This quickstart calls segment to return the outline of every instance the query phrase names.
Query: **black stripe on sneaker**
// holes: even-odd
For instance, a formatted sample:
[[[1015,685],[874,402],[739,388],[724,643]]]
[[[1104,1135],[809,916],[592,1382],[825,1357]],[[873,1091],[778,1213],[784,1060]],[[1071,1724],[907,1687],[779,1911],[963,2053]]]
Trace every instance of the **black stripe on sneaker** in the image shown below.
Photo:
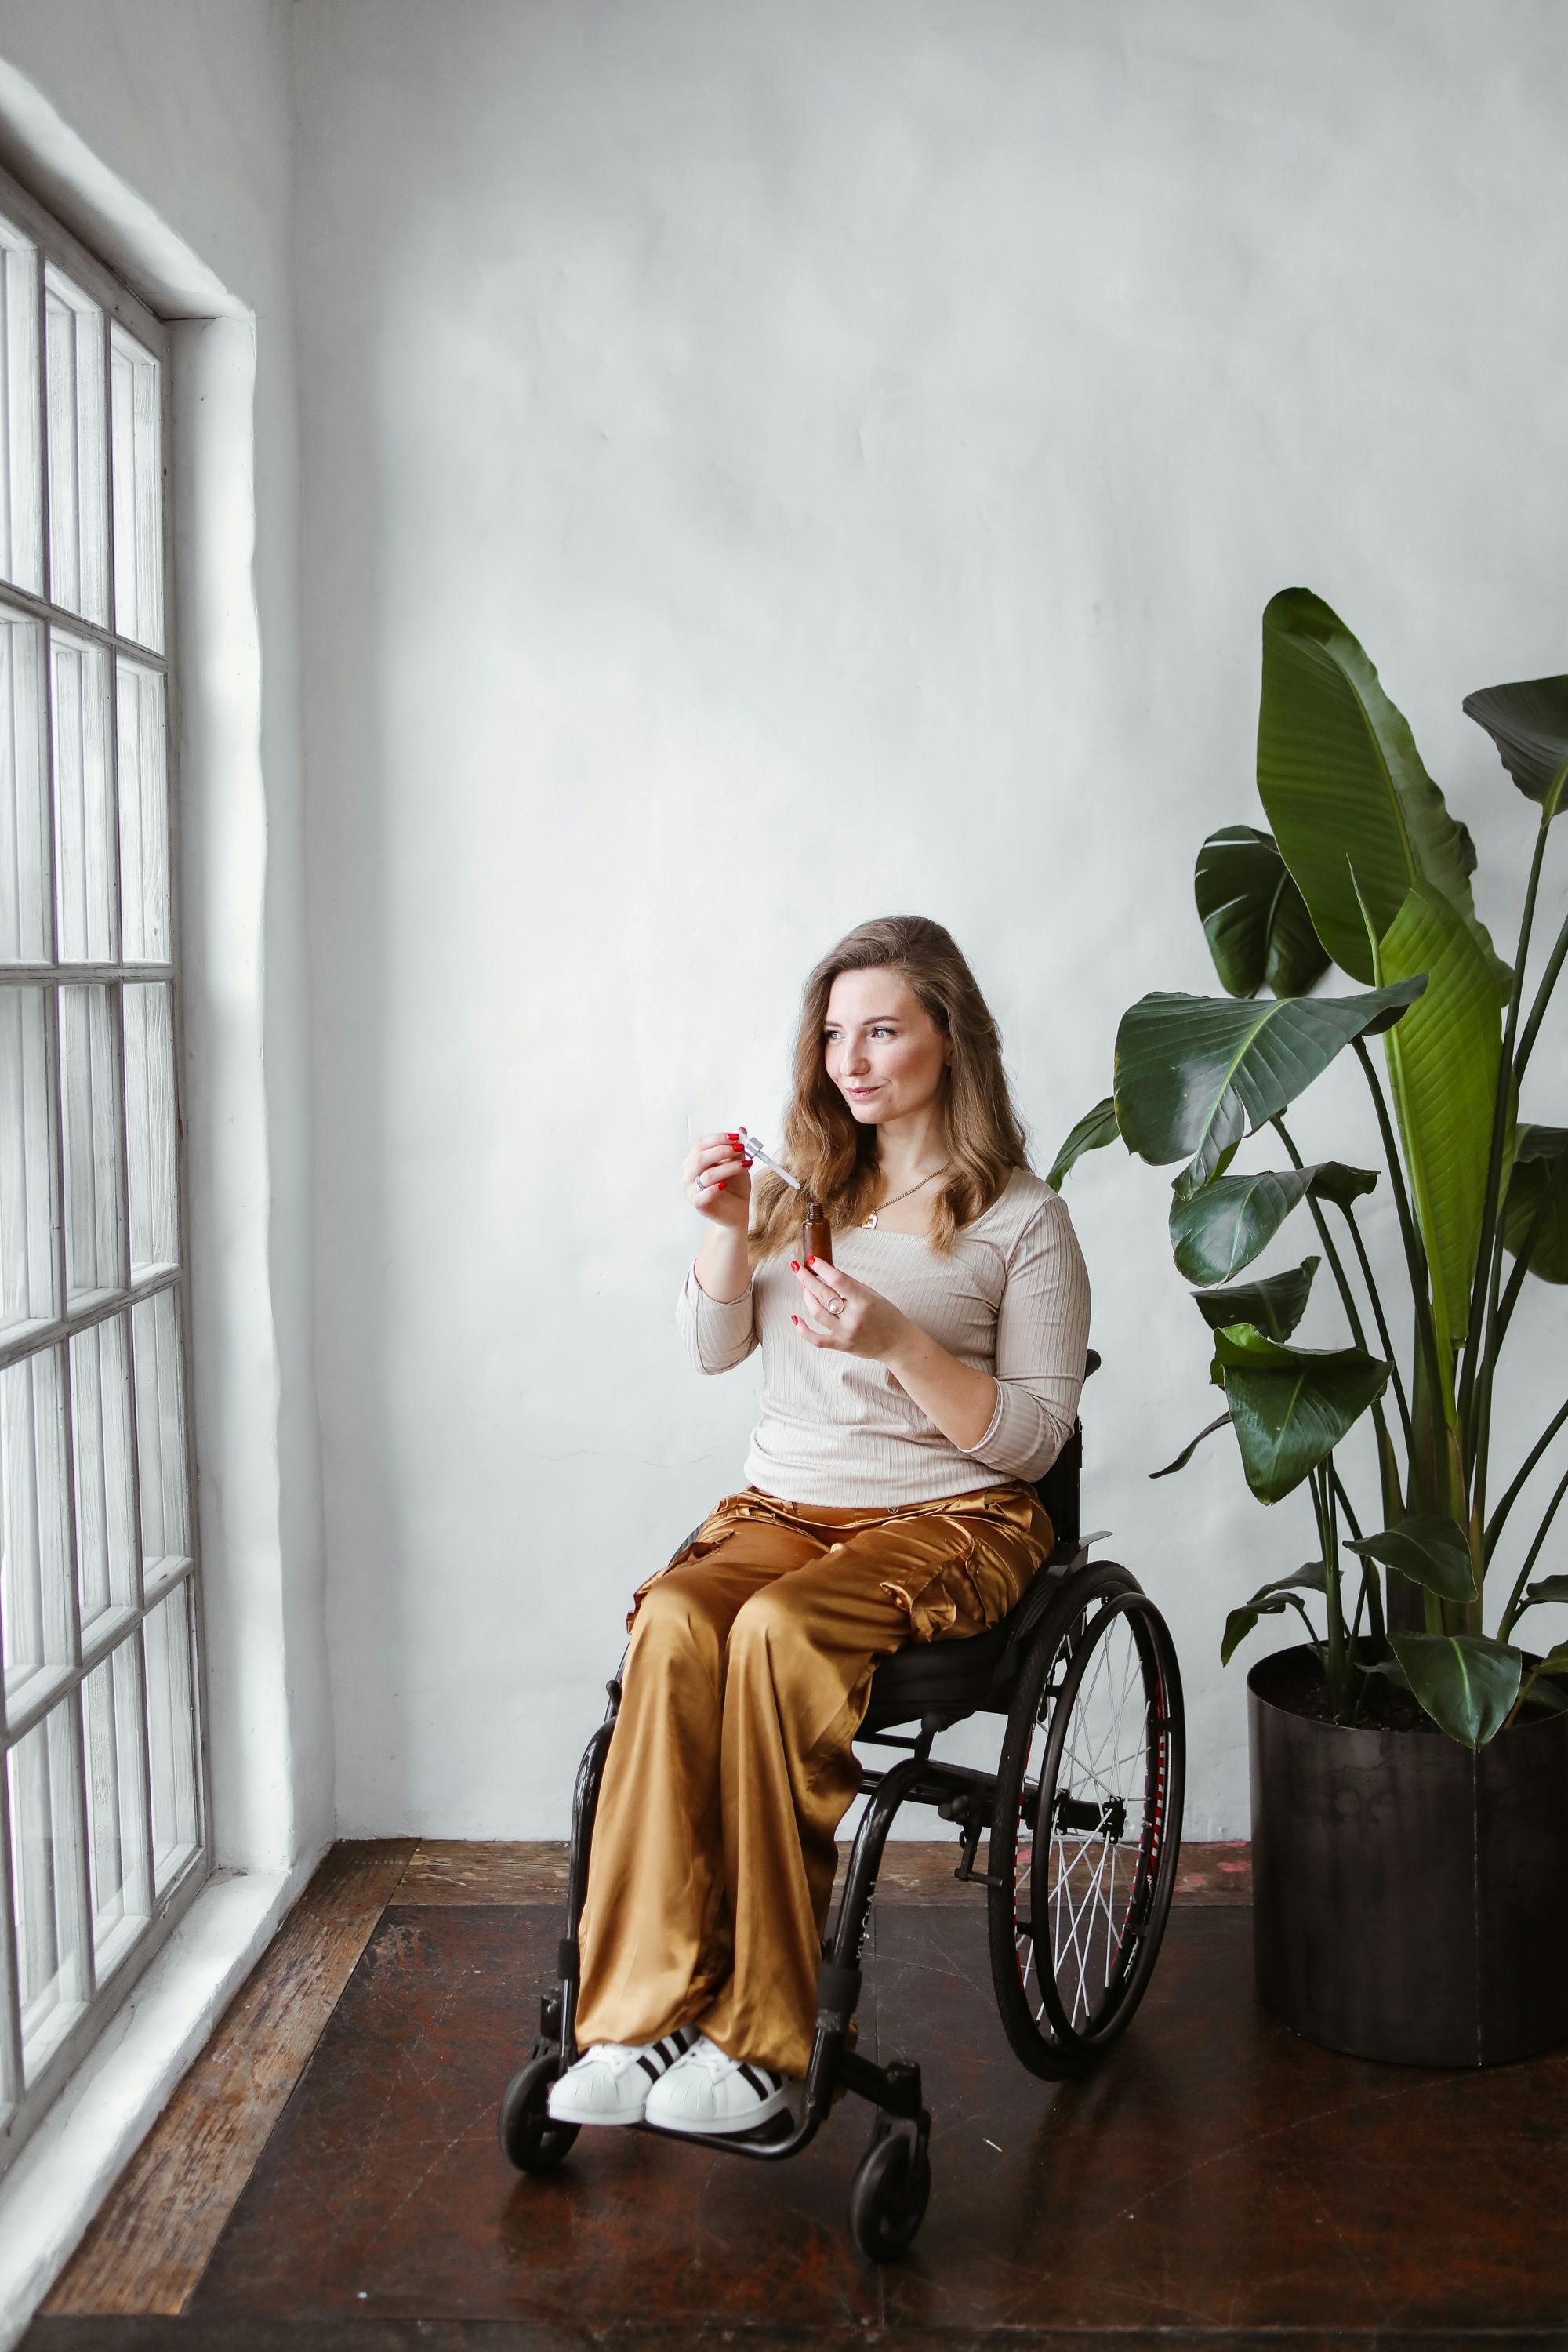
[[[647,2072],[652,2081],[657,2083],[665,2070],[654,2059],[650,2053],[645,2051],[637,2060],[637,2064]]]
[[[742,2063],[738,2070],[741,2075],[761,2097],[769,2096],[779,2085],[781,2078],[773,2076],[770,2070],[757,2068],[746,2063]]]

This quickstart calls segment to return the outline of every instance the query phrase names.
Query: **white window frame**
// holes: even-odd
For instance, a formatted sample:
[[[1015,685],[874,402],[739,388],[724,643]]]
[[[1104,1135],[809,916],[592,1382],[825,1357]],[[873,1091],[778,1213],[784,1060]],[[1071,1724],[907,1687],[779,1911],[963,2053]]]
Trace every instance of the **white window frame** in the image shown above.
[[[103,649],[107,667],[109,824],[118,891],[120,841],[117,659],[121,655],[164,678],[164,762],[168,929],[166,962],[0,964],[0,988],[27,986],[46,990],[57,1318],[0,1339],[0,1367],[58,1349],[64,1393],[70,1654],[8,1717],[0,1670],[0,2177],[212,1875],[211,1783],[204,1598],[200,1559],[192,1333],[179,870],[178,713],[174,669],[172,368],[164,323],[23,186],[0,171],[0,211],[35,243],[44,593],[28,593],[0,578],[0,604],[41,625],[50,940],[55,942],[57,833],[49,631],[57,626]],[[107,623],[91,623],[50,601],[45,265],[52,263],[100,307],[106,467],[113,432],[110,323],[116,321],[156,359],[159,372],[163,644],[159,651],[116,632],[113,493],[106,476]],[[68,1872],[82,2006],[30,2079],[24,2080],[12,1831],[12,1757],[18,1739],[65,1702],[72,1762],[68,1843],[49,1848],[56,1866]],[[66,1283],[58,989],[81,980],[108,986],[113,1009],[119,1103],[120,1280],[113,1292],[71,1310]],[[126,1332],[133,1601],[105,1612],[84,1653],[79,1624],[76,1475],[68,1371],[71,1336],[119,1317]],[[141,1852],[134,1858],[140,1929],[111,1950],[102,1975],[95,1969],[88,1862],[88,1789],[81,1687],[107,1654],[129,1645],[139,1701]],[[176,1265],[132,1279],[123,982],[163,982],[171,999]],[[148,1594],[143,1574],[142,1505],[131,1308],[165,1291],[174,1294],[183,1406],[186,1558]],[[184,1590],[193,1717],[185,1727],[195,1806],[195,1838],[172,1878],[154,1893],[145,1620],[175,1591]]]

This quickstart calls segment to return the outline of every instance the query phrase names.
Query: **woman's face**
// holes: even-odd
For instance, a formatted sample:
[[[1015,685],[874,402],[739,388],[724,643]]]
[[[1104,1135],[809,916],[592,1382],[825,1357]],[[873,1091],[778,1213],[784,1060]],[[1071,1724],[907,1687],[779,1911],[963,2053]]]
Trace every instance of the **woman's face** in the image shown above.
[[[937,1027],[903,977],[885,967],[842,971],[834,979],[824,1023],[823,1042],[826,1072],[861,1122],[879,1124],[925,1108],[940,1092],[951,1052],[950,1042]]]

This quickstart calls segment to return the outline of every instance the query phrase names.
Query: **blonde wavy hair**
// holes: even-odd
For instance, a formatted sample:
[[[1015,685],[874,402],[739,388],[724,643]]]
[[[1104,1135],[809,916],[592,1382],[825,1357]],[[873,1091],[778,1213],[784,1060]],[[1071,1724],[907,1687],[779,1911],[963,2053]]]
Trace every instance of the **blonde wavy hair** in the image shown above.
[[[1025,1130],[1016,1112],[1002,1061],[1000,1033],[963,955],[943,925],[924,917],[888,917],[858,924],[819,961],[805,981],[793,1052],[794,1081],[778,1153],[821,1204],[833,1228],[860,1224],[874,1204],[879,1181],[876,1128],[857,1121],[826,1069],[822,1036],[833,982],[841,971],[887,967],[900,974],[953,1049],[942,1096],[941,1143],[952,1169],[936,1200],[931,1227],[931,1247],[951,1256],[955,1234],[992,1204],[1017,1168],[1028,1166]],[[804,1199],[773,1171],[759,1168],[752,1190],[752,1221],[748,1238],[748,1266],[797,1242]]]

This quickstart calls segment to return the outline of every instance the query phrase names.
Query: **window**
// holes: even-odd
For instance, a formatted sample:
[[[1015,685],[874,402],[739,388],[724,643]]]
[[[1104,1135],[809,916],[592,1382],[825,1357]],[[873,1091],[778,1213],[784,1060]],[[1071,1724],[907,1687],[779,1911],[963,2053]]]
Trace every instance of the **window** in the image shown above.
[[[194,1503],[181,1116],[165,480],[170,411],[166,339],[160,323],[23,190],[0,174],[0,2163],[14,2153],[198,1889],[209,1868],[200,1601]]]

